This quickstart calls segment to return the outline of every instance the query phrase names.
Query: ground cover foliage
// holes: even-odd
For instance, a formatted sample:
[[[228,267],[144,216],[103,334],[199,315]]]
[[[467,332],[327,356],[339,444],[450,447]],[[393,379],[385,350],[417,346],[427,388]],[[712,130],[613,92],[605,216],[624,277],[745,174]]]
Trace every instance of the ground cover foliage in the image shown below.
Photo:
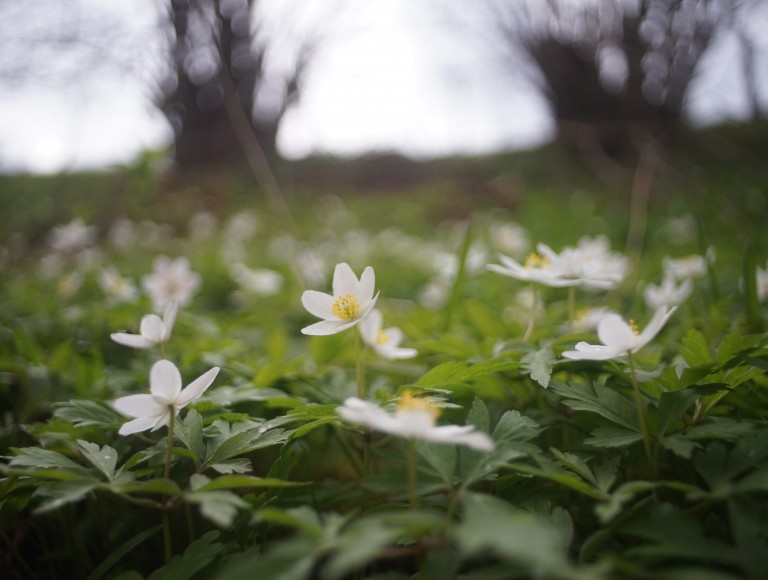
[[[86,194],[35,190],[34,179],[6,186],[28,188],[24,218],[3,228],[0,358],[2,568],[16,578],[477,578],[761,578],[768,563],[768,425],[768,356],[761,272],[768,258],[764,221],[767,195],[764,181],[743,177],[667,188],[651,198],[642,246],[626,248],[630,197],[581,185],[516,189],[508,196],[445,195],[440,183],[379,195],[341,198],[321,189],[297,192],[289,204],[294,224],[288,224],[253,192],[216,198],[193,191],[156,192],[141,177],[136,198],[123,206],[88,202]],[[358,326],[325,337],[301,334],[317,318],[301,306],[304,290],[329,292],[337,263],[348,263],[358,277],[368,265],[375,271],[376,307],[418,355],[390,360],[358,339]],[[486,269],[503,254],[521,262],[543,242],[557,252],[579,245],[582,236],[601,239],[626,260],[627,272],[608,288],[534,286]],[[341,418],[338,408],[357,395],[392,413],[413,399],[439,412],[438,426],[465,425],[493,440],[492,451],[378,430]],[[186,403],[171,423],[121,436],[118,432],[131,418],[114,409],[116,399],[149,393],[150,370],[162,358],[179,368],[184,386],[216,366],[221,369],[203,394]],[[563,356],[579,343],[606,344],[607,330],[598,337],[588,309],[602,308],[643,329],[659,307],[645,293],[666,274],[674,278],[676,309],[643,347],[608,360],[573,360]],[[156,271],[158,256],[183,257],[200,280],[181,301],[172,331],[141,350],[111,340],[111,333],[145,334],[142,317],[159,310],[140,281]]]

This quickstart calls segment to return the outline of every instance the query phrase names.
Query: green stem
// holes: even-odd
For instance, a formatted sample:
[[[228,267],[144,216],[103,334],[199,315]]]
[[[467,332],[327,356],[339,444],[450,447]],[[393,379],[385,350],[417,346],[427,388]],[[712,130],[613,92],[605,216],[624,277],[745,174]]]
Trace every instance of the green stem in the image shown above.
[[[169,410],[170,417],[168,426],[167,449],[164,470],[164,478],[169,480],[172,456],[174,433],[175,409],[171,406]],[[164,509],[162,518],[163,528],[164,550],[165,563],[167,564],[171,561],[172,553],[170,525],[170,520],[168,511]]]
[[[538,290],[536,286],[532,283],[531,288],[533,296],[530,313],[528,325],[525,333],[523,339],[524,342],[528,342],[530,340],[532,333],[534,329],[536,313],[538,306]]]
[[[569,327],[569,332],[574,332],[574,325],[576,316],[575,309],[575,286],[570,286],[568,292],[568,305]]]
[[[355,333],[355,345],[356,367],[356,372],[357,394],[359,399],[365,400],[367,396],[365,380],[364,351],[364,347],[362,343],[362,338],[360,329],[356,326]]]
[[[418,507],[417,481],[416,466],[416,451],[414,439],[409,439],[407,444],[408,450],[407,454],[408,472],[408,484],[410,503],[411,507],[414,509]]]
[[[645,419],[644,406],[641,391],[637,380],[635,363],[631,352],[628,352],[627,355],[630,368],[631,377],[638,418],[641,431],[643,438],[645,453],[650,466],[655,477],[657,473],[657,467],[652,454],[650,437],[648,433]]]

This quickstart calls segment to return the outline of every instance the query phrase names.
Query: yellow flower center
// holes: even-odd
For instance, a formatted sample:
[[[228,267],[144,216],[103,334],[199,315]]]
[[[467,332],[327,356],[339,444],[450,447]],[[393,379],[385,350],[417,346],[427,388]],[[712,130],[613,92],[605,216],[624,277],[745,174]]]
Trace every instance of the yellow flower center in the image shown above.
[[[430,414],[433,420],[436,420],[440,413],[440,409],[427,399],[414,397],[410,391],[405,391],[402,395],[397,408],[397,412],[400,413],[406,411],[425,411]]]
[[[338,318],[346,320],[353,320],[357,318],[359,314],[360,308],[358,300],[354,295],[348,293],[338,297],[331,307],[331,313]]]
[[[629,322],[630,329],[631,329],[635,336],[639,336],[640,332],[638,327],[636,323],[632,318]]]
[[[536,253],[537,252],[531,252],[526,259],[524,263],[524,268],[542,268],[546,266],[550,263],[549,259]]]
[[[387,333],[380,329],[377,334],[376,340],[376,344],[381,345],[382,345],[386,344],[390,342],[390,337]]]

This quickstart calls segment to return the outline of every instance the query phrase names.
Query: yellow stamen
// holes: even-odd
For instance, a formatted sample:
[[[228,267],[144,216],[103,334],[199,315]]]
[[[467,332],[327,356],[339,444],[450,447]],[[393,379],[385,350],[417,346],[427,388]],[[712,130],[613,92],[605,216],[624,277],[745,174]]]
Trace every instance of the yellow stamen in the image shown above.
[[[382,345],[386,344],[390,342],[390,337],[387,333],[382,330],[379,330],[377,334],[376,340],[376,344],[381,345]]]
[[[546,266],[550,263],[549,259],[536,253],[537,252],[531,252],[526,259],[524,263],[524,268],[542,268]]]
[[[425,411],[429,413],[435,421],[440,414],[440,409],[427,399],[415,397],[412,395],[410,391],[405,391],[402,395],[397,408],[398,413],[404,411]]]
[[[358,299],[353,295],[348,293],[338,297],[331,307],[331,313],[338,318],[346,320],[353,320],[358,317],[360,309]]]
[[[630,328],[636,337],[640,334],[639,329],[637,325],[633,319],[630,319],[629,324]]]

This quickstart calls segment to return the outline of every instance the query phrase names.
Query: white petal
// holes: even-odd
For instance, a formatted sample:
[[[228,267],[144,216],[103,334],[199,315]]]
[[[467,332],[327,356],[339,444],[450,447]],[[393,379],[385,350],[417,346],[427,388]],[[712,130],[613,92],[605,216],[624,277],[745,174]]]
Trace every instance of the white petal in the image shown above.
[[[332,305],[335,301],[334,297],[328,294],[312,290],[304,291],[301,297],[302,304],[306,310],[316,317],[326,320],[338,319],[331,312]]]
[[[181,392],[176,399],[175,406],[178,410],[203,394],[211,384],[217,375],[220,369],[219,367],[214,367],[196,379],[185,388]]]
[[[384,330],[384,332],[388,338],[386,345],[389,346],[395,347],[399,346],[402,341],[404,337],[402,332],[400,328],[396,327],[390,327]]]
[[[125,333],[111,333],[110,338],[116,343],[133,348],[142,349],[148,349],[153,347],[155,343],[140,335]]]
[[[349,293],[355,296],[359,296],[359,283],[357,278],[351,268],[347,263],[340,263],[336,265],[332,282],[334,296],[341,296]]]
[[[668,310],[664,308],[657,310],[651,320],[636,340],[636,345],[633,352],[640,349],[653,339],[663,327],[671,315],[676,309],[676,307]]]
[[[356,325],[361,320],[357,319],[352,321],[332,320],[326,320],[318,322],[306,327],[301,330],[302,334],[319,336],[324,335],[332,335],[343,331]]]
[[[155,314],[151,314],[143,317],[140,326],[140,334],[155,344],[163,342],[165,334],[165,327],[160,317]]]
[[[152,417],[139,417],[122,425],[118,432],[121,435],[127,435],[153,428],[156,422],[156,418]]]
[[[358,315],[358,320],[366,319],[373,310],[378,299],[380,293],[377,293],[370,302],[361,304],[361,311]]]
[[[465,445],[470,447],[479,451],[492,451],[494,448],[494,443],[490,437],[486,434],[475,430],[472,426],[461,426],[450,425],[434,427],[423,433],[422,439],[440,443],[455,444]]]
[[[488,270],[499,274],[505,276],[510,277],[521,280],[528,280],[528,273],[522,268],[518,266],[514,268],[510,267],[506,267],[494,264],[487,265]]]
[[[166,411],[167,407],[159,402],[156,398],[148,394],[138,394],[118,398],[112,403],[113,407],[120,413],[132,417],[156,417]]]
[[[160,360],[153,365],[150,371],[150,391],[154,396],[162,397],[170,402],[174,402],[181,391],[182,381],[180,373],[178,369],[171,361],[165,360]]]
[[[556,261],[559,257],[557,253],[552,250],[551,247],[544,243],[541,242],[537,244],[537,250],[540,255],[546,258],[552,262]]]
[[[634,345],[636,338],[634,332],[627,322],[622,319],[618,314],[612,313],[602,318],[598,324],[597,334],[603,344],[615,348],[622,352],[628,351]]]
[[[366,302],[372,299],[375,287],[375,275],[372,267],[368,266],[364,270],[361,276],[357,294],[358,300],[362,303]]]
[[[382,325],[382,315],[379,310],[373,309],[362,321],[359,326],[360,332],[364,342],[369,345],[372,346],[376,345],[377,338]]]
[[[585,342],[580,342],[575,346],[576,350],[562,352],[563,357],[573,360],[607,360],[621,356],[625,352],[612,347],[601,345],[591,345]]]
[[[336,409],[337,413],[344,419],[351,422],[361,424],[377,430],[393,434],[403,434],[398,432],[399,424],[394,416],[393,416],[373,403],[353,397],[345,400],[344,404]]]
[[[170,339],[177,315],[178,307],[178,302],[174,300],[170,300],[166,305],[163,315],[164,332],[162,341],[165,342]]]
[[[412,358],[418,355],[418,351],[411,348],[402,348],[389,344],[384,345],[378,345],[374,347],[375,352],[387,360],[398,360]]]

